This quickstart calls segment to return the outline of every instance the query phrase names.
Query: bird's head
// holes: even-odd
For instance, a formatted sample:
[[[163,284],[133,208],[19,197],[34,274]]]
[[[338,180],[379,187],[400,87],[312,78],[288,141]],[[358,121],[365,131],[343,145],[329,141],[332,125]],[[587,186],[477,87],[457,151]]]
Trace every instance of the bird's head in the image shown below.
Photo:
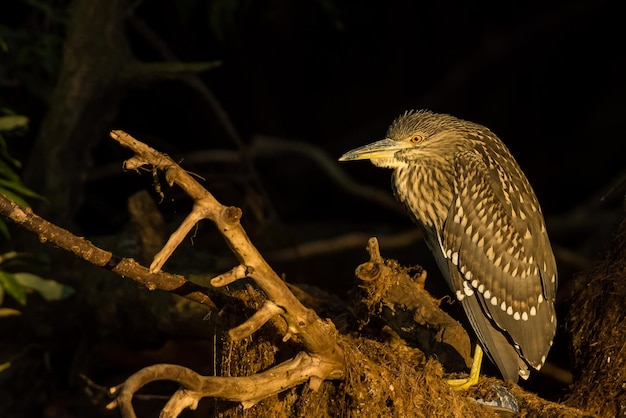
[[[471,146],[471,140],[464,135],[463,128],[469,123],[449,115],[439,114],[424,110],[408,111],[393,121],[388,130],[385,139],[351,150],[340,157],[339,161],[345,161],[369,159],[376,166],[387,168],[398,168],[416,161],[426,159],[443,159],[466,147]]]

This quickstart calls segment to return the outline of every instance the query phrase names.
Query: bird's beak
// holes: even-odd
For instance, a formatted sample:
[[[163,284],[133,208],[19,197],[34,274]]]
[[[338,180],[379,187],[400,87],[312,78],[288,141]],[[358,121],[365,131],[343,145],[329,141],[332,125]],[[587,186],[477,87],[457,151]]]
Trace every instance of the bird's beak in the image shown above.
[[[392,140],[392,139],[387,138],[358,148],[357,148],[347,152],[339,158],[339,161],[364,160],[365,159],[373,160],[378,159],[386,159],[393,158],[396,152],[407,147],[404,143]]]

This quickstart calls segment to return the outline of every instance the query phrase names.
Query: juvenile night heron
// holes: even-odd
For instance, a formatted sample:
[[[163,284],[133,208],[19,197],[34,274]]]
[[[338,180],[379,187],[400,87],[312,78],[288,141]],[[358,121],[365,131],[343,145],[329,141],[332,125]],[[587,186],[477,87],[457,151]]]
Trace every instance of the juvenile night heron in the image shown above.
[[[348,152],[341,157],[341,161],[368,159],[376,166],[394,169],[392,183],[395,194],[424,231],[426,240],[447,282],[462,305],[479,341],[468,381],[450,383],[466,387],[477,382],[483,349],[497,366],[505,380],[517,382],[519,376],[527,380],[530,367],[539,370],[543,365],[555,335],[556,319],[554,304],[557,282],[556,266],[538,201],[528,181],[510,152],[497,136],[486,127],[450,116],[421,110],[406,112],[392,123],[384,139]]]

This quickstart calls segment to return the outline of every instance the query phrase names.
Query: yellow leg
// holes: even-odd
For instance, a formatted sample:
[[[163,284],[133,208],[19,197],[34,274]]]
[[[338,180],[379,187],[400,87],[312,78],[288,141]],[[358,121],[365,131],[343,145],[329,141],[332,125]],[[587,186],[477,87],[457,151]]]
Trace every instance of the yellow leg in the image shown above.
[[[456,379],[451,379],[447,380],[448,384],[453,387],[453,389],[458,391],[466,389],[478,383],[482,361],[483,356],[483,352],[481,347],[477,343],[475,350],[472,364],[468,378]]]

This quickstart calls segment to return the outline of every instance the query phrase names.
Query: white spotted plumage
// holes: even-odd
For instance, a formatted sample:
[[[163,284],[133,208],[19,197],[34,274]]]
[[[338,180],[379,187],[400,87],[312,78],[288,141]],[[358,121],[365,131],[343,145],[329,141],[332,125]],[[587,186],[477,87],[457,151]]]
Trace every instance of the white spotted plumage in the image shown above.
[[[463,307],[485,351],[497,365],[505,379],[516,381],[518,376],[528,378],[528,366],[538,369],[543,365],[554,336],[556,327],[554,302],[557,284],[555,260],[549,243],[543,218],[535,195],[526,178],[504,144],[486,127],[449,116],[424,111],[406,113],[394,121],[388,130],[387,139],[371,145],[383,144],[393,150],[376,157],[369,146],[347,153],[348,159],[357,159],[359,150],[376,165],[394,169],[393,184],[396,195],[423,228],[430,247],[444,276]],[[417,133],[424,139],[416,144],[407,140]]]

